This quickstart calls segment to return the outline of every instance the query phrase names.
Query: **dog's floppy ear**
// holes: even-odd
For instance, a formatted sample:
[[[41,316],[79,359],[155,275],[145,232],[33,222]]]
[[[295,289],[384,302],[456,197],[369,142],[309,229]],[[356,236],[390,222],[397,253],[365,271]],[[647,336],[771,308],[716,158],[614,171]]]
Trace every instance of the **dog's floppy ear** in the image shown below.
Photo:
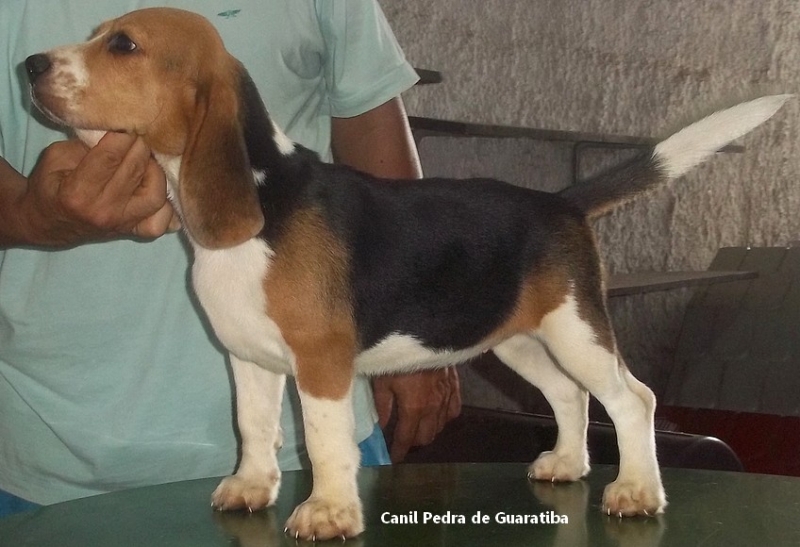
[[[249,161],[240,119],[238,83],[212,80],[198,88],[184,154],[182,157],[178,189],[182,220],[189,235],[201,246],[212,249],[232,247],[244,242],[258,234],[263,227],[264,221]]]

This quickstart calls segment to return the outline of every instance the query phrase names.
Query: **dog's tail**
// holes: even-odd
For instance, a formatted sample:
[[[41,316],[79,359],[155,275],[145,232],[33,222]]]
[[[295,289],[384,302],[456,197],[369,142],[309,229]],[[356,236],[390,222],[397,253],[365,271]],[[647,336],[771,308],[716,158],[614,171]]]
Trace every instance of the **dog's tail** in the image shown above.
[[[590,218],[597,218],[643,193],[682,175],[734,140],[744,135],[764,122],[777,112],[791,95],[774,95],[752,100],[715,113],[679,131],[658,144],[645,155],[634,160],[623,167],[601,175],[593,180],[570,186],[558,194],[583,211]]]

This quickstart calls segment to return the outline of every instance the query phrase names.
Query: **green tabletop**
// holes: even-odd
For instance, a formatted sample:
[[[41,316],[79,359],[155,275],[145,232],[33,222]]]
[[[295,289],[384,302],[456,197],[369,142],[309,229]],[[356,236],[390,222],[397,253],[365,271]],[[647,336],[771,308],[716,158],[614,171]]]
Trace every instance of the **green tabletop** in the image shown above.
[[[358,478],[365,506],[366,533],[345,542],[346,546],[449,546],[508,547],[520,545],[579,547],[585,545],[637,546],[800,546],[800,478],[664,468],[663,477],[670,503],[665,514],[656,518],[619,519],[601,514],[599,503],[604,485],[615,477],[616,467],[596,466],[587,480],[572,484],[528,483],[525,464],[425,464],[362,469]],[[213,512],[208,499],[218,479],[206,479],[128,490],[46,507],[33,512],[0,519],[0,546],[115,546],[254,546],[311,545],[283,535],[283,524],[295,504],[306,498],[310,488],[310,474],[306,472],[286,472],[277,507],[253,514]],[[319,545],[335,545],[343,542],[334,540]]]

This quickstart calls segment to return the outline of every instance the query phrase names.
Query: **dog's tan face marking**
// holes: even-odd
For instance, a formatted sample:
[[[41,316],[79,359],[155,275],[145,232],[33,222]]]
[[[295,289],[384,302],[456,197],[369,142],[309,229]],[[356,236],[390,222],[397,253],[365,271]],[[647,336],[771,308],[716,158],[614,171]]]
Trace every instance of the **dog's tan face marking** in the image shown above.
[[[185,12],[142,10],[102,24],[87,42],[55,49],[46,53],[53,67],[35,81],[32,92],[37,105],[58,121],[79,129],[126,131],[143,136],[153,150],[166,155],[180,155],[185,148],[191,115],[198,89],[218,73],[232,74],[236,70],[235,63],[225,50],[216,32],[205,19]]]
[[[206,248],[219,249],[237,245],[258,234],[264,223],[245,143],[242,125],[241,82],[245,72],[240,63],[227,52],[216,30],[206,19],[196,14],[180,10],[152,8],[133,12],[101,25],[88,42],[56,49],[25,61],[32,79],[32,96],[39,107],[57,121],[75,128],[79,136],[95,141],[101,131],[121,131],[141,136],[167,172],[171,193],[181,214],[185,229],[196,243]]]

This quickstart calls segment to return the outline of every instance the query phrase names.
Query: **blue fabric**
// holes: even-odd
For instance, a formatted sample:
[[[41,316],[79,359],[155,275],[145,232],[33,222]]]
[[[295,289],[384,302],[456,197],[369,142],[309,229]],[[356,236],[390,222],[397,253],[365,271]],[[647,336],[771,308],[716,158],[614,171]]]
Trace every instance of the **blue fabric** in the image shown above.
[[[387,465],[391,465],[391,462],[384,436],[380,427],[376,424],[372,434],[358,445],[361,453],[361,467],[367,467]]]
[[[27,511],[30,511],[39,507],[39,505],[33,503],[13,495],[0,489],[0,518]]]

